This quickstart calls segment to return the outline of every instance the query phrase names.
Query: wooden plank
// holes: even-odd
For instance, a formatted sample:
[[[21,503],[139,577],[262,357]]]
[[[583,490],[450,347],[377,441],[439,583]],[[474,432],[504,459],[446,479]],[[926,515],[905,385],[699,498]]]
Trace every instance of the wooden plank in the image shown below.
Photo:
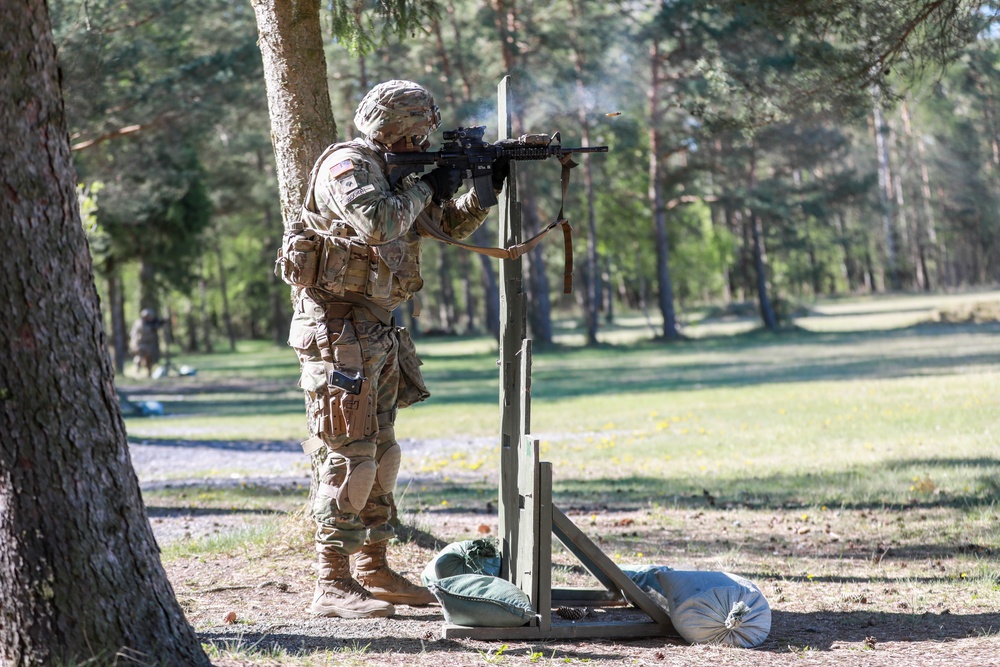
[[[546,632],[535,626],[525,626],[510,628],[471,627],[445,624],[442,638],[450,639],[465,638],[483,640],[516,640],[577,638],[582,639],[613,638],[642,638],[672,636],[678,636],[672,627],[650,622],[622,622],[618,623],[578,621],[553,624]]]
[[[538,441],[523,435],[519,449],[519,466],[518,487],[521,504],[519,519],[516,568],[511,571],[513,577],[511,581],[525,593],[534,606],[538,599],[539,590],[537,576],[539,569],[539,513],[537,505],[538,495]]]
[[[501,450],[498,501],[499,521],[498,533],[501,541],[501,577],[512,582],[511,568],[517,571],[517,552],[520,506],[518,495],[517,449],[520,439],[520,367],[516,359],[525,335],[524,296],[522,292],[522,262],[518,260],[501,260],[499,269],[500,315],[499,363],[500,367],[500,442]],[[516,201],[516,189],[512,162],[512,174],[499,198],[499,243],[503,248],[520,241],[521,233],[520,211]],[[498,86],[498,138],[509,138],[511,131],[511,110],[513,106],[512,79],[508,76],[503,78]]]
[[[593,606],[597,607],[610,606],[620,606],[627,603],[620,593],[603,588],[577,588],[568,587],[564,588],[552,588],[550,592],[552,606]]]
[[[564,545],[586,565],[585,558],[599,569],[612,584],[620,590],[627,600],[647,614],[656,623],[672,627],[668,614],[647,595],[605,554],[557,507],[552,505],[553,526],[557,536],[564,535],[569,539],[569,543],[560,538]]]
[[[538,494],[538,481],[537,476],[539,460],[538,442],[526,434],[530,429],[530,403],[532,347],[530,340],[522,340],[519,355],[519,371],[520,385],[519,394],[520,436],[517,449],[517,488],[519,496],[519,506],[517,544],[512,546],[511,552],[517,555],[512,567],[510,581],[519,587],[528,597],[534,606],[538,598],[538,583],[536,577],[538,570],[538,551],[537,540],[539,535],[537,498]]]
[[[534,606],[538,613],[540,630],[547,632],[551,626],[552,591],[551,585],[552,551],[552,466],[550,462],[540,462],[538,466],[537,480],[538,496],[536,505],[538,516],[538,536],[536,540],[538,558],[536,579],[538,584],[538,594],[537,601],[533,600]]]

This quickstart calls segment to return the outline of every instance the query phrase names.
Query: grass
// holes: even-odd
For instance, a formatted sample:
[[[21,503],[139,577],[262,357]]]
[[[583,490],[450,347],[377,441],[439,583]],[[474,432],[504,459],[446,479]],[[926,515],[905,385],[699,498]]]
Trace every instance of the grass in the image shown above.
[[[1000,602],[1000,582],[995,567],[1000,537],[1000,324],[948,316],[1000,298],[997,293],[832,300],[817,304],[794,328],[775,336],[730,320],[700,320],[685,329],[690,339],[672,346],[653,342],[644,317],[623,317],[597,348],[576,347],[578,328],[558,326],[557,345],[533,351],[531,433],[540,440],[541,458],[553,463],[555,501],[617,562],[736,571],[759,583],[781,619],[764,657],[751,664],[781,664],[789,658],[852,665],[860,653],[885,656],[885,643],[893,642],[902,662],[922,659],[920,637],[946,649],[951,641],[995,641],[997,624],[988,622]],[[306,437],[294,354],[262,343],[241,343],[239,353],[181,357],[175,363],[198,367],[197,377],[123,384],[136,399],[160,400],[165,416],[126,420],[131,439],[157,443],[219,441],[281,446]],[[498,422],[496,344],[482,337],[419,338],[431,400],[400,413],[398,437],[461,442],[495,437]],[[449,447],[413,463],[425,477],[398,493],[411,532],[445,540],[476,538],[495,518],[498,447],[481,445]],[[309,579],[305,546],[289,554],[289,541],[308,543],[308,530],[273,519],[261,529],[166,547],[164,556],[180,572],[199,559],[233,569],[251,561],[255,576],[274,578],[273,563]],[[320,648],[321,642],[276,645],[248,633],[246,641],[214,640],[213,658],[226,665],[441,664],[441,645],[424,658],[423,641],[409,643],[404,656],[357,638],[364,651]],[[289,512],[300,507],[306,491],[249,487],[225,489],[168,488],[145,494],[148,505]],[[563,662],[567,647],[492,644],[457,653],[461,664]],[[194,598],[184,606],[202,632],[218,633],[219,615]],[[668,652],[665,664],[706,664],[723,654],[693,648]],[[579,585],[570,554],[556,549],[554,578],[561,584]],[[427,540],[417,539],[399,546],[417,572],[433,551]],[[841,643],[811,630],[819,618],[844,631]],[[967,625],[952,631],[937,616],[950,613]],[[297,605],[282,613],[289,624],[301,615]],[[664,660],[645,653],[627,664]],[[573,663],[592,659],[587,650],[574,653]],[[964,664],[945,656],[933,664]],[[297,642],[303,631],[281,635]],[[719,336],[728,326],[743,332]]]

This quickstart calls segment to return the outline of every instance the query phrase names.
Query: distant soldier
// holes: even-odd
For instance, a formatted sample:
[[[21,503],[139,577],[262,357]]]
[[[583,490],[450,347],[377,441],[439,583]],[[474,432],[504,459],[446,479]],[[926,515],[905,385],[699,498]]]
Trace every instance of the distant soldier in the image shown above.
[[[153,368],[158,362],[160,358],[160,351],[158,331],[159,322],[152,310],[147,308],[142,310],[138,319],[134,323],[130,332],[129,352],[133,357],[137,375],[144,369],[146,377],[151,377]]]

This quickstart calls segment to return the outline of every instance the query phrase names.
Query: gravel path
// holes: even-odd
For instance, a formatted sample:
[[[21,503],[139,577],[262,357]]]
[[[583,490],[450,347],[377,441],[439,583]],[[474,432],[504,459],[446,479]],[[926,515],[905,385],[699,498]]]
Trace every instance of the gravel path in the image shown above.
[[[245,485],[262,486],[299,493],[309,485],[309,462],[297,442],[160,439],[148,441],[138,438],[129,442],[131,457],[143,491],[183,487],[214,487],[233,488]],[[268,512],[159,507],[153,502],[146,507],[160,546],[184,539],[197,539],[254,525],[270,516]],[[467,471],[421,472],[432,463],[459,451],[466,452],[489,448],[495,444],[495,436],[441,440],[401,440],[403,461],[399,476],[399,486],[440,480],[446,475],[454,481],[467,474],[471,479],[482,479],[482,474]]]

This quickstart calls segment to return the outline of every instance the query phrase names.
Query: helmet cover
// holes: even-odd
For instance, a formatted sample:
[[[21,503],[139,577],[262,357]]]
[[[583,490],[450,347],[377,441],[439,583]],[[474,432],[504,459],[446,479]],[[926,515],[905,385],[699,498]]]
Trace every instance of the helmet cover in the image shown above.
[[[354,126],[368,138],[390,146],[403,137],[426,136],[432,133],[440,124],[441,119],[439,110],[430,94],[425,88],[414,82],[402,80],[390,80],[377,85],[369,91],[358,106],[354,119]]]

